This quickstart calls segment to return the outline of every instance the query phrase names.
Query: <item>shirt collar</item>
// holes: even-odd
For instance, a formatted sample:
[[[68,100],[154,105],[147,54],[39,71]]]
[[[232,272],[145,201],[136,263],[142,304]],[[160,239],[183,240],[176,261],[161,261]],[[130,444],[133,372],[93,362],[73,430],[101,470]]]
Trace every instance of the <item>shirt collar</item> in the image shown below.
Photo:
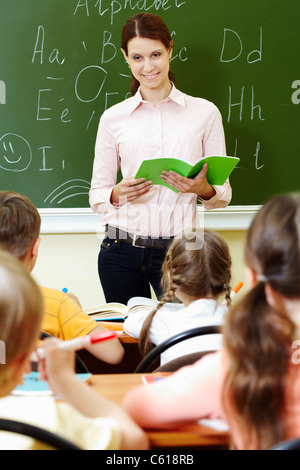
[[[172,101],[182,106],[185,106],[185,95],[175,87],[173,83],[172,89],[169,95],[163,102]],[[132,114],[144,101],[140,92],[140,88],[139,88],[136,93],[129,101],[128,110],[129,114]]]

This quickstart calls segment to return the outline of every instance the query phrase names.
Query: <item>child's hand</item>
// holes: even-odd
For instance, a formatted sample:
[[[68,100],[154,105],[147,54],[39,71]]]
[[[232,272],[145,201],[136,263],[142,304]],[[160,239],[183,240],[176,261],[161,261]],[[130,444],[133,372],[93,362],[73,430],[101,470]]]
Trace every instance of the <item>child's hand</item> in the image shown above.
[[[42,343],[40,347],[44,348],[44,359],[39,358],[38,365],[38,369],[41,380],[47,381],[50,387],[56,395],[60,395],[65,384],[68,379],[75,374],[75,354],[71,351],[63,351],[56,346],[61,341],[56,338],[47,338]]]

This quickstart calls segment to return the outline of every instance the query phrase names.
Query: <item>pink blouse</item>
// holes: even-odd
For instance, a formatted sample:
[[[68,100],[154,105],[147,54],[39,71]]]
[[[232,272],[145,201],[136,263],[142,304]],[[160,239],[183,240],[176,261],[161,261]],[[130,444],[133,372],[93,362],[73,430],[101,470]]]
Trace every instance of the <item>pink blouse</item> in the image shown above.
[[[214,104],[206,100],[189,96],[179,91],[173,86],[170,96],[156,106],[143,100],[139,91],[132,97],[106,110],[101,117],[95,147],[95,155],[90,194],[90,204],[94,212],[104,215],[100,224],[109,224],[127,231],[131,233],[156,236],[171,236],[198,225],[197,208],[197,196],[193,194],[176,193],[164,186],[156,185],[145,195],[130,203],[115,206],[110,203],[110,198],[113,187],[116,183],[118,170],[121,169],[123,177],[133,177],[144,159],[163,157],[176,157],[194,163],[202,157],[209,155],[226,155],[225,142],[221,114]],[[216,195],[208,201],[201,201],[206,209],[210,209],[227,206],[231,199],[231,187],[228,180],[223,186],[216,186]]]

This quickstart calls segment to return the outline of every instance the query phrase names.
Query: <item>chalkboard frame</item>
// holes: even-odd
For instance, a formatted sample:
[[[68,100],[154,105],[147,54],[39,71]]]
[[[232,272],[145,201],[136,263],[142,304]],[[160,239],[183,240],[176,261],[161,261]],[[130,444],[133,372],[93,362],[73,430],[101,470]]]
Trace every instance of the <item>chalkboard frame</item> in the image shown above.
[[[42,219],[41,230],[41,234],[45,235],[58,234],[96,234],[101,238],[104,233],[104,228],[101,224],[101,220],[102,216],[96,214],[89,208],[76,208],[71,209],[38,209]],[[198,206],[198,217],[204,220],[205,227],[213,230],[230,231],[244,231],[248,229],[252,219],[261,206],[251,205],[253,206],[235,206],[229,205],[228,207],[206,211],[203,210],[202,206]]]

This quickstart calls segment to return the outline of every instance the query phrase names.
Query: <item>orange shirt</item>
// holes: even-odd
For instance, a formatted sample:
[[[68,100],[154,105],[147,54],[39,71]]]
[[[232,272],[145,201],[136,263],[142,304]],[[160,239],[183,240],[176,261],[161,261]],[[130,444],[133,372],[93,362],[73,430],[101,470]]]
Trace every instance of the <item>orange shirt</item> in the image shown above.
[[[79,307],[67,294],[55,289],[40,287],[44,301],[44,315],[42,323],[42,331],[52,336],[65,340],[71,339],[76,337],[83,336],[88,334],[97,327],[97,323],[79,308]]]

